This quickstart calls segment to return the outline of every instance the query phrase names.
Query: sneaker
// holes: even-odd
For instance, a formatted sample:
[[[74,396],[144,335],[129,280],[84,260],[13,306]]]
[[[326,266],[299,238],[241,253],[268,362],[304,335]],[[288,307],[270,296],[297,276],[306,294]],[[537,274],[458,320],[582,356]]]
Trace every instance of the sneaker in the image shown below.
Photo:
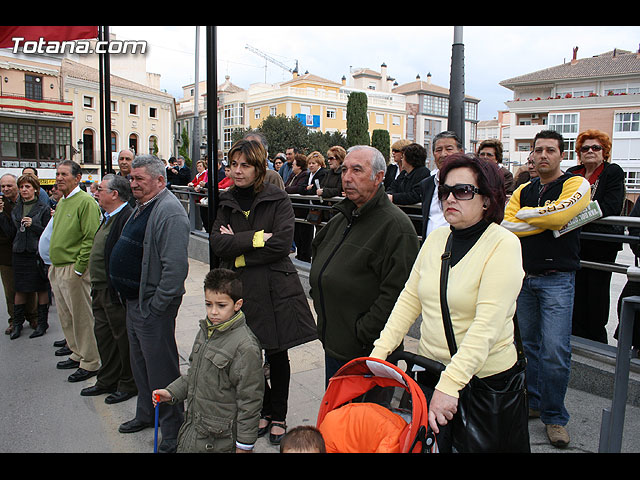
[[[560,425],[546,425],[546,432],[550,442],[552,445],[558,448],[564,448],[568,445],[570,440],[569,435],[565,427]]]

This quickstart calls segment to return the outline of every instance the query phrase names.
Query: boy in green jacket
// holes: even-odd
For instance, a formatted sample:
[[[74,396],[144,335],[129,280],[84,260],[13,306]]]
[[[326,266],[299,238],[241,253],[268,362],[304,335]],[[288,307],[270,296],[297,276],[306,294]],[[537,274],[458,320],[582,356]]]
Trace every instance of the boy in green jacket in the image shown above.
[[[237,274],[230,270],[219,268],[211,271],[205,276],[204,289],[207,318],[200,321],[200,330],[196,337],[190,358],[190,366],[187,374],[181,376],[164,389],[153,390],[154,407],[158,402],[174,403],[186,400],[186,413],[184,422],[178,434],[177,452],[245,453],[251,452],[256,441],[264,391],[264,379],[261,348],[257,339],[248,326],[242,311],[242,284]]]

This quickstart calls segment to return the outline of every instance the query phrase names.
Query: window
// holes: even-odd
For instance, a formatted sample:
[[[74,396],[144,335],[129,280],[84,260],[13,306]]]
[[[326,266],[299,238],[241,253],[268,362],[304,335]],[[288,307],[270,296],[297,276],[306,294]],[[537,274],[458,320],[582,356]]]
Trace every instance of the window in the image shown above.
[[[25,74],[25,94],[26,98],[34,100],[42,100],[42,77]]]
[[[400,116],[396,115],[393,115],[392,118],[392,125],[394,126],[398,126],[402,123],[401,122]]]
[[[384,114],[375,113],[377,114],[375,114],[376,124],[384,124]]]
[[[94,101],[93,97],[89,96],[83,96],[83,106],[86,108],[94,108]]]
[[[640,112],[626,112],[624,113],[616,113],[614,119],[614,132],[638,132],[640,129]]]
[[[240,125],[244,125],[244,104],[229,104],[224,107],[224,114],[223,122],[224,126]]]
[[[625,180],[626,186],[629,191],[640,191],[640,171],[625,171]]]
[[[449,99],[445,97],[441,97],[429,95],[425,95],[423,102],[423,112],[421,113],[428,114],[444,116],[448,116],[449,103]]]
[[[56,157],[54,137],[54,126],[38,126],[38,157],[43,160],[45,159],[50,160],[54,160]]]
[[[277,114],[277,107],[273,106],[271,106],[270,109],[270,115],[272,116],[276,116]]]
[[[130,104],[129,107],[129,113],[132,115],[138,115],[138,105],[134,104]]]
[[[158,117],[157,108],[155,107],[149,107],[149,117],[152,118],[157,119]]]
[[[465,118],[465,119],[470,120],[476,120],[477,118],[478,105],[476,103],[470,102],[464,102]]]
[[[4,157],[18,157],[18,124],[12,124],[2,123],[0,126],[0,154]]]
[[[71,152],[70,153],[71,137],[71,131],[70,127],[56,127],[56,141],[55,139],[57,158],[60,159],[65,159],[70,158]]]
[[[31,124],[20,124],[19,127],[20,142],[19,145],[19,154],[22,159],[36,159],[36,126]]]
[[[336,110],[334,109],[330,109],[328,108],[326,112],[326,117],[329,119],[335,119],[336,117]]]
[[[118,151],[117,148],[117,135],[116,133],[112,131],[111,134],[111,151],[112,153],[116,153]],[[117,164],[117,159],[115,162],[116,166]]]
[[[632,94],[636,94],[640,93],[640,83],[636,82],[631,82],[624,84],[619,84],[605,85],[603,89],[604,95],[609,95]]]
[[[549,114],[549,128],[556,131],[564,136],[571,136],[576,137],[578,132],[578,113],[568,113],[566,114]]]

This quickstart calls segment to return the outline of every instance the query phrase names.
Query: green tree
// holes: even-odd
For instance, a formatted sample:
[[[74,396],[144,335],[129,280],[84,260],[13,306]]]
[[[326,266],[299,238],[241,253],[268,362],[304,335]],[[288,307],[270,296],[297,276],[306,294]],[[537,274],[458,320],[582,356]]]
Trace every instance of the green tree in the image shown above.
[[[309,138],[309,153],[312,151],[319,151],[324,157],[329,148],[336,145],[341,146],[346,149],[347,145],[346,137],[339,131],[332,132],[309,132],[308,136]]]
[[[310,143],[308,129],[296,118],[289,118],[282,114],[277,116],[270,115],[263,120],[256,129],[264,135],[267,140],[269,148],[269,155],[272,159],[279,151],[284,153],[287,148],[295,147],[304,153],[309,153]],[[232,133],[232,142],[234,143],[243,138],[245,134],[251,131],[251,127],[244,129],[239,129]]]
[[[370,145],[370,139],[368,130],[369,128],[367,113],[367,97],[365,92],[352,92],[349,96],[347,104],[347,143],[349,146],[360,145]]]
[[[264,134],[267,139],[269,146],[270,155],[273,156],[279,152],[285,152],[287,148],[294,147],[307,154],[310,146],[308,128],[301,123],[297,118],[290,118],[282,114],[276,116],[268,116],[260,124],[257,129]]]
[[[388,163],[390,156],[390,135],[388,130],[377,129],[372,132],[371,145],[380,151]]]
[[[183,128],[181,135],[181,145],[178,152],[180,156],[184,157],[186,166],[191,167],[191,160],[189,154],[189,146],[190,142],[188,133],[186,127]]]

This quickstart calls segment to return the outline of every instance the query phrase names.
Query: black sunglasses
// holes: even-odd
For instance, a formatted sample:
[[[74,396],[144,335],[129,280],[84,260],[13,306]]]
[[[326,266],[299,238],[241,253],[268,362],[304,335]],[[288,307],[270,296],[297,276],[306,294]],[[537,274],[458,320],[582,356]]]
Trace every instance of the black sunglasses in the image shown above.
[[[584,153],[588,152],[591,149],[595,152],[603,150],[603,147],[599,145],[595,144],[591,145],[583,145],[580,149],[581,152]]]
[[[444,184],[438,186],[438,197],[440,201],[446,200],[452,192],[456,200],[470,200],[474,198],[475,194],[481,194],[480,190],[473,185],[469,184],[458,184],[451,186]]]

